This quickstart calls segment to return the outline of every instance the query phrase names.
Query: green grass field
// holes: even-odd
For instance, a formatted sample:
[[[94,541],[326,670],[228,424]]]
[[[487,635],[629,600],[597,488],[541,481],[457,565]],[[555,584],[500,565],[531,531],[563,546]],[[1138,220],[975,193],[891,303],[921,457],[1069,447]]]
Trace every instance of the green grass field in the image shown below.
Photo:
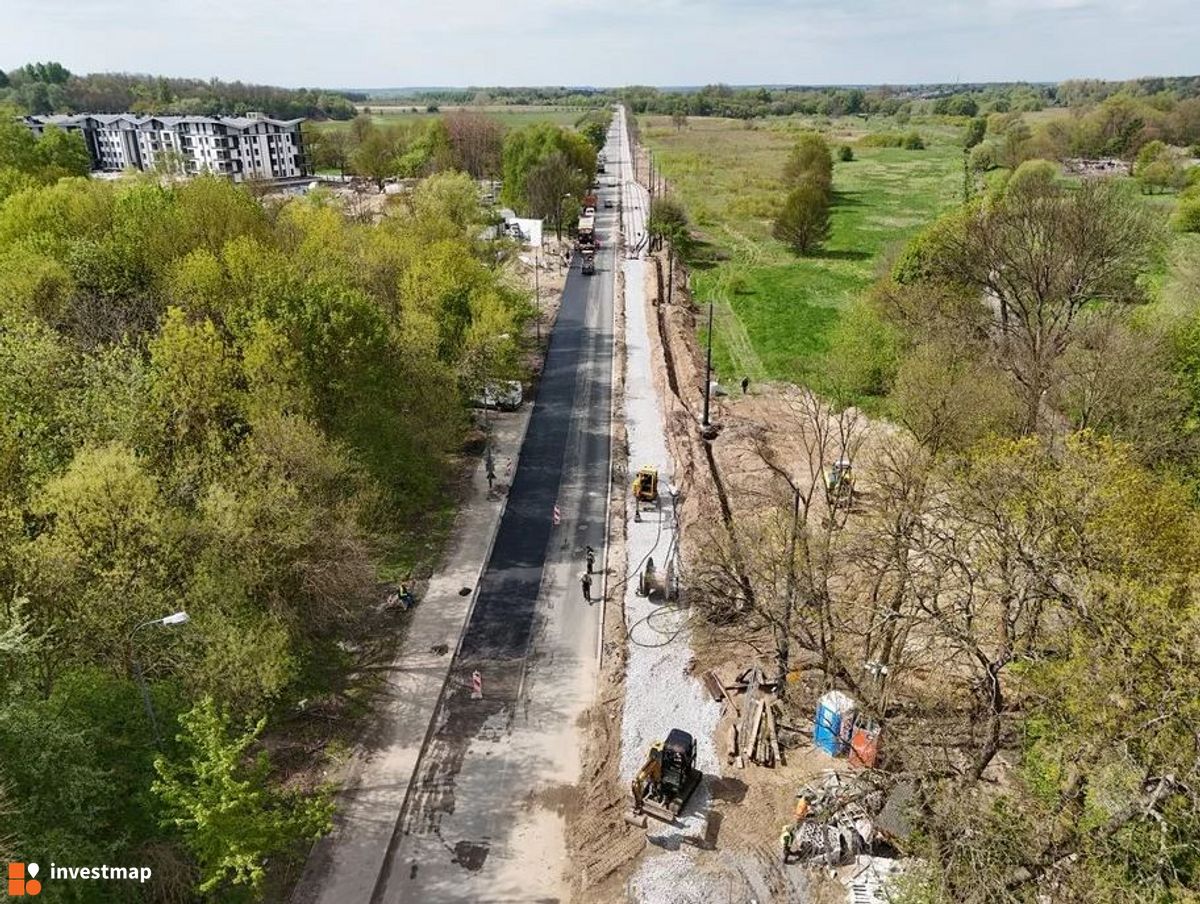
[[[926,151],[859,147],[854,142],[870,131],[901,128],[886,120],[787,118],[748,129],[738,120],[695,118],[680,132],[664,117],[642,117],[642,138],[652,149],[675,195],[685,204],[699,233],[719,259],[714,266],[693,269],[693,291],[698,302],[713,300],[716,306],[714,361],[719,377],[730,383],[742,378],[803,381],[822,353],[842,310],[874,281],[879,259],[889,247],[897,246],[962,197],[962,155],[957,128],[938,123],[914,125],[926,140]],[[832,234],[823,251],[809,258],[796,257],[770,235],[775,206],[781,199],[780,175],[797,130],[818,127],[834,149],[843,142],[854,147],[855,161],[835,164]]]
[[[547,107],[535,106],[525,107],[503,106],[467,107],[441,107],[437,113],[429,113],[419,107],[415,113],[412,106],[365,105],[371,112],[372,121],[379,126],[411,123],[439,116],[452,111],[463,109],[479,112],[499,121],[509,128],[518,128],[532,123],[549,122],[564,126],[572,126],[587,111],[581,108]],[[312,126],[319,130],[343,130],[349,128],[349,120],[331,120],[322,122],[313,122]]]

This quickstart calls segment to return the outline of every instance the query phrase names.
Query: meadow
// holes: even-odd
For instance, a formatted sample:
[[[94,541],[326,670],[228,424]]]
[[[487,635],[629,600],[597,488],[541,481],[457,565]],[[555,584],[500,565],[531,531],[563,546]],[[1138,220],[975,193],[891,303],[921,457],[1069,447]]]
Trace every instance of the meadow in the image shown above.
[[[532,123],[547,122],[563,126],[572,126],[588,111],[583,108],[576,108],[552,106],[442,106],[435,112],[429,112],[424,108],[416,106],[379,105],[365,104],[360,109],[369,112],[372,120],[378,127],[422,121],[454,111],[465,110],[482,113],[500,122],[509,128],[518,128]],[[329,120],[311,123],[316,130],[344,130],[349,128],[349,120]]]
[[[727,383],[742,379],[803,381],[827,347],[829,335],[844,310],[876,277],[879,260],[943,211],[962,199],[963,161],[959,127],[939,122],[901,126],[888,119],[789,117],[747,127],[741,120],[691,118],[686,128],[676,129],[667,117],[641,117],[641,138],[651,149],[675,196],[684,203],[704,244],[691,276],[695,300],[715,303],[714,367]],[[835,151],[840,144],[851,145],[855,160],[835,163],[831,237],[822,250],[811,257],[797,257],[771,236],[771,221],[782,197],[781,176],[784,162],[798,132],[804,129],[820,130]],[[872,131],[918,129],[926,143],[924,151],[860,146],[859,140]]]

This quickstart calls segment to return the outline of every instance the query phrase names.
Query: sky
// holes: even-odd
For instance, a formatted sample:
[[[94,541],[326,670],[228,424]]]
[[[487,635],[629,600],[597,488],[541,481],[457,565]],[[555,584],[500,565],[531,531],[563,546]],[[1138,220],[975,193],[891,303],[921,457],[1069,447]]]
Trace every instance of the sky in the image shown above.
[[[32,60],[58,60],[73,72],[120,71],[247,81],[287,86],[371,87],[531,85],[872,84],[1126,78],[1148,75],[1187,75],[1200,73],[1200,12],[1194,0],[721,0],[335,0],[0,0],[0,67],[9,70]]]

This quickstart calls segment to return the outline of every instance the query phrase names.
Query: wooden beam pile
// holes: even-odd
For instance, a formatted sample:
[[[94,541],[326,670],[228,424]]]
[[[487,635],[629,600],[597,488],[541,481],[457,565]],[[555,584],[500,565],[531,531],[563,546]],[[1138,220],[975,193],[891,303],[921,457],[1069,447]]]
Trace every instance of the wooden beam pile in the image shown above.
[[[776,710],[778,703],[773,696],[777,683],[769,680],[756,665],[741,674],[733,684],[726,686],[715,672],[710,670],[703,675],[704,682],[714,700],[727,704],[732,718],[726,749],[727,760],[744,769],[746,760],[761,765],[772,767],[776,764],[786,764],[778,738]],[[742,691],[745,696],[740,707],[729,691]]]

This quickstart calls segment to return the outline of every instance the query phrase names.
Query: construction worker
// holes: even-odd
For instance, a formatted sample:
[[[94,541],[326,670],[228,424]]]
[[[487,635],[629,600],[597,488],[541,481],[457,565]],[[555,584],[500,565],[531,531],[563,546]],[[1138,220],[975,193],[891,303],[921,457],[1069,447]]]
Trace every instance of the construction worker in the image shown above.
[[[793,833],[793,824],[788,824],[783,827],[780,839],[782,850],[782,863],[787,864],[792,853]]]
[[[591,602],[591,589],[592,579],[590,573],[586,572],[581,575],[581,584],[584,601]]]
[[[595,550],[590,546],[586,546],[586,556],[587,572],[589,575],[594,571],[595,555]]]
[[[798,794],[794,810],[794,820],[797,824],[807,818],[810,808],[810,802],[804,794]]]

